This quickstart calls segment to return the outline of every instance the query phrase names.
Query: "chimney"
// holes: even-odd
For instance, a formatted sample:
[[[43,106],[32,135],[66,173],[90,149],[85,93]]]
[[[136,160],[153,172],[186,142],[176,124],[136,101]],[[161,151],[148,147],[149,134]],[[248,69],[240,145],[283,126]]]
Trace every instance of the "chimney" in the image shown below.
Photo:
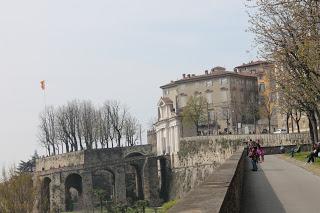
[[[189,74],[186,76],[189,78],[192,76]]]
[[[208,70],[205,70],[205,74],[208,75]]]
[[[182,74],[183,79],[187,78],[186,77],[186,74]]]

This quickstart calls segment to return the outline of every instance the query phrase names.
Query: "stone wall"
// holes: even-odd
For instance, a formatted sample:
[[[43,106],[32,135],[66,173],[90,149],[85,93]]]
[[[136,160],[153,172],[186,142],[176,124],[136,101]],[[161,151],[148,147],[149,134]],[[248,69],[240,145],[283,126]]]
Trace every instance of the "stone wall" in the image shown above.
[[[261,145],[264,146],[274,146],[283,145],[302,144],[306,144],[310,143],[310,138],[308,133],[291,133],[289,134],[251,134],[235,135],[237,134],[231,135],[225,135],[203,136],[199,136],[195,137],[185,138],[185,140],[195,140],[209,138],[212,140],[223,140],[221,139],[230,140],[238,140],[247,141],[251,139],[256,141],[259,140]]]
[[[205,180],[205,178],[214,172],[215,168],[222,164],[225,160],[229,158],[233,153],[241,147],[242,143],[240,140],[226,140],[222,138],[218,139],[213,137],[195,137],[191,138],[187,138],[181,139],[180,144],[180,151],[175,155],[171,156],[171,174],[169,178],[170,182],[169,187],[169,199],[174,199],[183,197],[185,194]]]
[[[36,164],[36,172],[42,171],[46,171],[48,170],[61,168],[66,167],[70,167],[82,165],[84,164],[84,151],[76,151],[78,152],[73,152],[59,155],[51,156],[45,158],[41,158],[37,159]]]
[[[178,153],[167,157],[167,167],[170,163],[170,168],[167,172],[166,178],[170,181],[167,186],[169,199],[175,199],[183,197],[191,190],[205,180],[206,177],[213,173],[218,166],[222,164],[236,151],[243,146],[245,142],[251,139],[256,141],[259,140],[261,145],[265,147],[267,153],[274,154],[280,150],[280,146],[284,145],[288,152],[291,147],[295,147],[296,144],[305,144],[309,143],[309,134],[263,134],[259,135],[230,135],[208,136],[188,137],[180,139],[180,149]],[[303,146],[303,149],[307,149],[309,146]]]
[[[288,153],[293,149],[294,149],[298,146],[294,145],[286,145],[282,146],[273,146],[263,147],[266,156],[267,155],[278,154],[282,154],[281,149],[279,148],[284,147],[284,152]],[[312,145],[310,144],[301,144],[300,147],[300,151],[302,152],[311,151],[312,149]]]
[[[130,174],[129,168],[133,169],[135,178],[134,183],[134,191],[138,199],[144,199],[148,200],[151,206],[156,206],[160,205],[158,179],[158,159],[152,151],[152,145],[139,145],[141,146],[87,150],[78,152],[74,152],[45,158],[37,159],[36,164],[36,171],[34,174],[35,185],[37,186],[38,194],[37,201],[35,207],[35,212],[42,212],[41,199],[47,199],[42,192],[46,187],[42,184],[47,183],[49,190],[48,194],[49,198],[48,203],[52,212],[60,212],[68,209],[70,201],[70,188],[74,188],[77,192],[79,196],[76,205],[78,209],[91,209],[95,203],[93,194],[94,186],[104,186],[100,179],[92,178],[100,174],[101,179],[101,174],[108,175],[109,178],[108,183],[113,190],[109,191],[112,196],[113,203],[127,203],[129,199],[130,195],[126,193],[127,187],[127,178]],[[103,181],[107,183],[103,175]]]
[[[214,173],[207,178],[207,180],[198,187],[184,198],[177,203],[174,207],[169,210],[169,213],[198,212],[208,212],[212,213],[225,212],[240,212],[242,190],[243,186],[244,170],[245,162],[244,160],[246,155],[242,148],[236,152],[219,167],[215,169]]]
[[[225,176],[225,182],[229,182],[229,185],[225,186],[226,193],[224,197],[223,201],[220,207],[213,211],[211,212],[240,212],[241,204],[241,200],[243,187],[243,183],[245,167],[245,162],[246,154],[243,150],[241,153],[237,153],[234,155],[228,160],[229,165],[230,166],[225,169],[227,171],[224,171],[220,168],[215,175],[219,177],[219,173]]]

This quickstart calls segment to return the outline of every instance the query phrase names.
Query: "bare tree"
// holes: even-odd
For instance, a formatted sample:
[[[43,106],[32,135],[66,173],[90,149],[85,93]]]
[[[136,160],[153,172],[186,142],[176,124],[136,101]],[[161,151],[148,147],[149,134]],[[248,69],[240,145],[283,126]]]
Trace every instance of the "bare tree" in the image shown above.
[[[89,101],[83,101],[81,104],[80,108],[81,124],[82,131],[85,144],[87,149],[91,149],[93,148],[94,138],[94,131],[93,133],[94,122],[95,110],[92,103]]]
[[[70,152],[87,149],[113,147],[115,142],[117,146],[121,146],[121,142],[126,142],[127,145],[133,146],[138,138],[137,134],[139,125],[137,119],[130,115],[126,108],[117,101],[106,101],[104,105],[98,108],[97,108],[89,101],[78,101],[74,100],[55,109],[52,107],[47,108],[44,112],[40,114],[39,136],[39,140],[51,156],[52,153],[53,155],[61,153],[66,152]]]
[[[39,128],[40,130],[39,137],[40,143],[44,145],[44,146],[47,150],[49,155],[53,154],[54,156],[56,153],[57,145],[58,145],[57,141],[56,122],[56,117],[55,112],[53,107],[47,107],[40,115],[40,124]]]
[[[134,146],[135,144],[137,140],[138,142],[139,137],[140,123],[139,125],[138,120],[130,115],[128,115],[125,120],[124,133],[126,138],[127,146]]]
[[[78,151],[79,147],[78,148],[77,125],[78,118],[79,108],[78,110],[79,105],[77,101],[68,102],[65,108],[66,120],[68,134],[70,141],[72,149],[72,150],[77,151]]]
[[[66,152],[74,151],[73,150],[73,146],[71,146],[71,151],[69,145],[71,137],[68,130],[67,117],[67,115],[66,110],[64,106],[60,107],[59,108],[56,112],[57,120],[57,131],[58,137],[62,145],[63,144],[64,144]]]
[[[114,133],[116,137],[117,142],[117,146],[119,147],[121,146],[121,142],[123,130],[126,118],[127,112],[127,111],[126,107],[122,106],[119,102],[115,101],[112,101],[108,104],[110,104],[110,116],[111,124],[113,128]]]

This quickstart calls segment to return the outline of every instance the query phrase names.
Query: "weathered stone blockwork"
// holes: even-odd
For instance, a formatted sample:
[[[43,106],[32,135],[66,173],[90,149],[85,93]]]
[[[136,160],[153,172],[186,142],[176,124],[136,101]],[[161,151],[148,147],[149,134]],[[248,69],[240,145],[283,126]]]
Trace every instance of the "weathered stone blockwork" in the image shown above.
[[[92,209],[94,202],[93,190],[95,185],[93,175],[100,175],[99,178],[109,177],[108,187],[114,190],[110,192],[113,202],[127,203],[126,175],[130,169],[135,171],[135,181],[136,187],[133,189],[138,199],[144,199],[149,200],[150,204],[154,206],[159,205],[159,194],[157,158],[152,151],[151,145],[138,146],[108,149],[88,150],[43,158],[37,160],[36,167],[35,180],[47,183],[50,208],[51,212],[64,211],[69,208],[68,201],[71,199],[70,188],[76,189],[79,196],[79,201],[71,208],[78,209]],[[37,205],[38,213],[43,202],[39,200]],[[39,189],[39,195],[41,195],[41,186]]]
[[[238,150],[243,143],[239,140],[229,140],[219,139],[208,137],[195,137],[191,138],[185,138],[180,141],[180,150],[177,155],[171,156],[171,175],[168,179],[170,180],[169,189],[169,199],[179,198],[183,197],[185,194],[205,180],[208,176],[214,172],[215,168],[223,163],[227,159],[237,150]]]
[[[232,140],[230,141],[236,140],[249,141],[247,140],[251,139],[255,141],[259,140],[261,145],[264,146],[272,146],[289,145],[302,144],[306,144],[310,143],[310,137],[308,133],[292,133],[288,134],[254,134],[232,135],[221,135],[205,136],[201,136],[185,138],[188,140],[203,140],[207,138],[213,140]]]
[[[180,201],[173,208],[169,210],[169,213],[197,212],[210,213],[216,213],[220,212],[224,213],[229,212],[235,212],[235,213],[240,211],[242,191],[243,186],[244,166],[245,153],[242,148],[236,152],[228,159],[221,165],[215,169],[214,173],[207,177],[206,181],[197,187],[184,198]]]

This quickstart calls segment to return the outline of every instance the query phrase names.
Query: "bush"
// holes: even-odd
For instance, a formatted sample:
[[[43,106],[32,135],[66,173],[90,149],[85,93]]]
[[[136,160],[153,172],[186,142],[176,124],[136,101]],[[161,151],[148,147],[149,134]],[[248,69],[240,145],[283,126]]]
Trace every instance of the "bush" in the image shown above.
[[[179,201],[175,200],[170,200],[172,201],[169,201],[163,204],[162,207],[161,212],[165,213],[171,208],[175,205],[177,205],[175,204]]]

